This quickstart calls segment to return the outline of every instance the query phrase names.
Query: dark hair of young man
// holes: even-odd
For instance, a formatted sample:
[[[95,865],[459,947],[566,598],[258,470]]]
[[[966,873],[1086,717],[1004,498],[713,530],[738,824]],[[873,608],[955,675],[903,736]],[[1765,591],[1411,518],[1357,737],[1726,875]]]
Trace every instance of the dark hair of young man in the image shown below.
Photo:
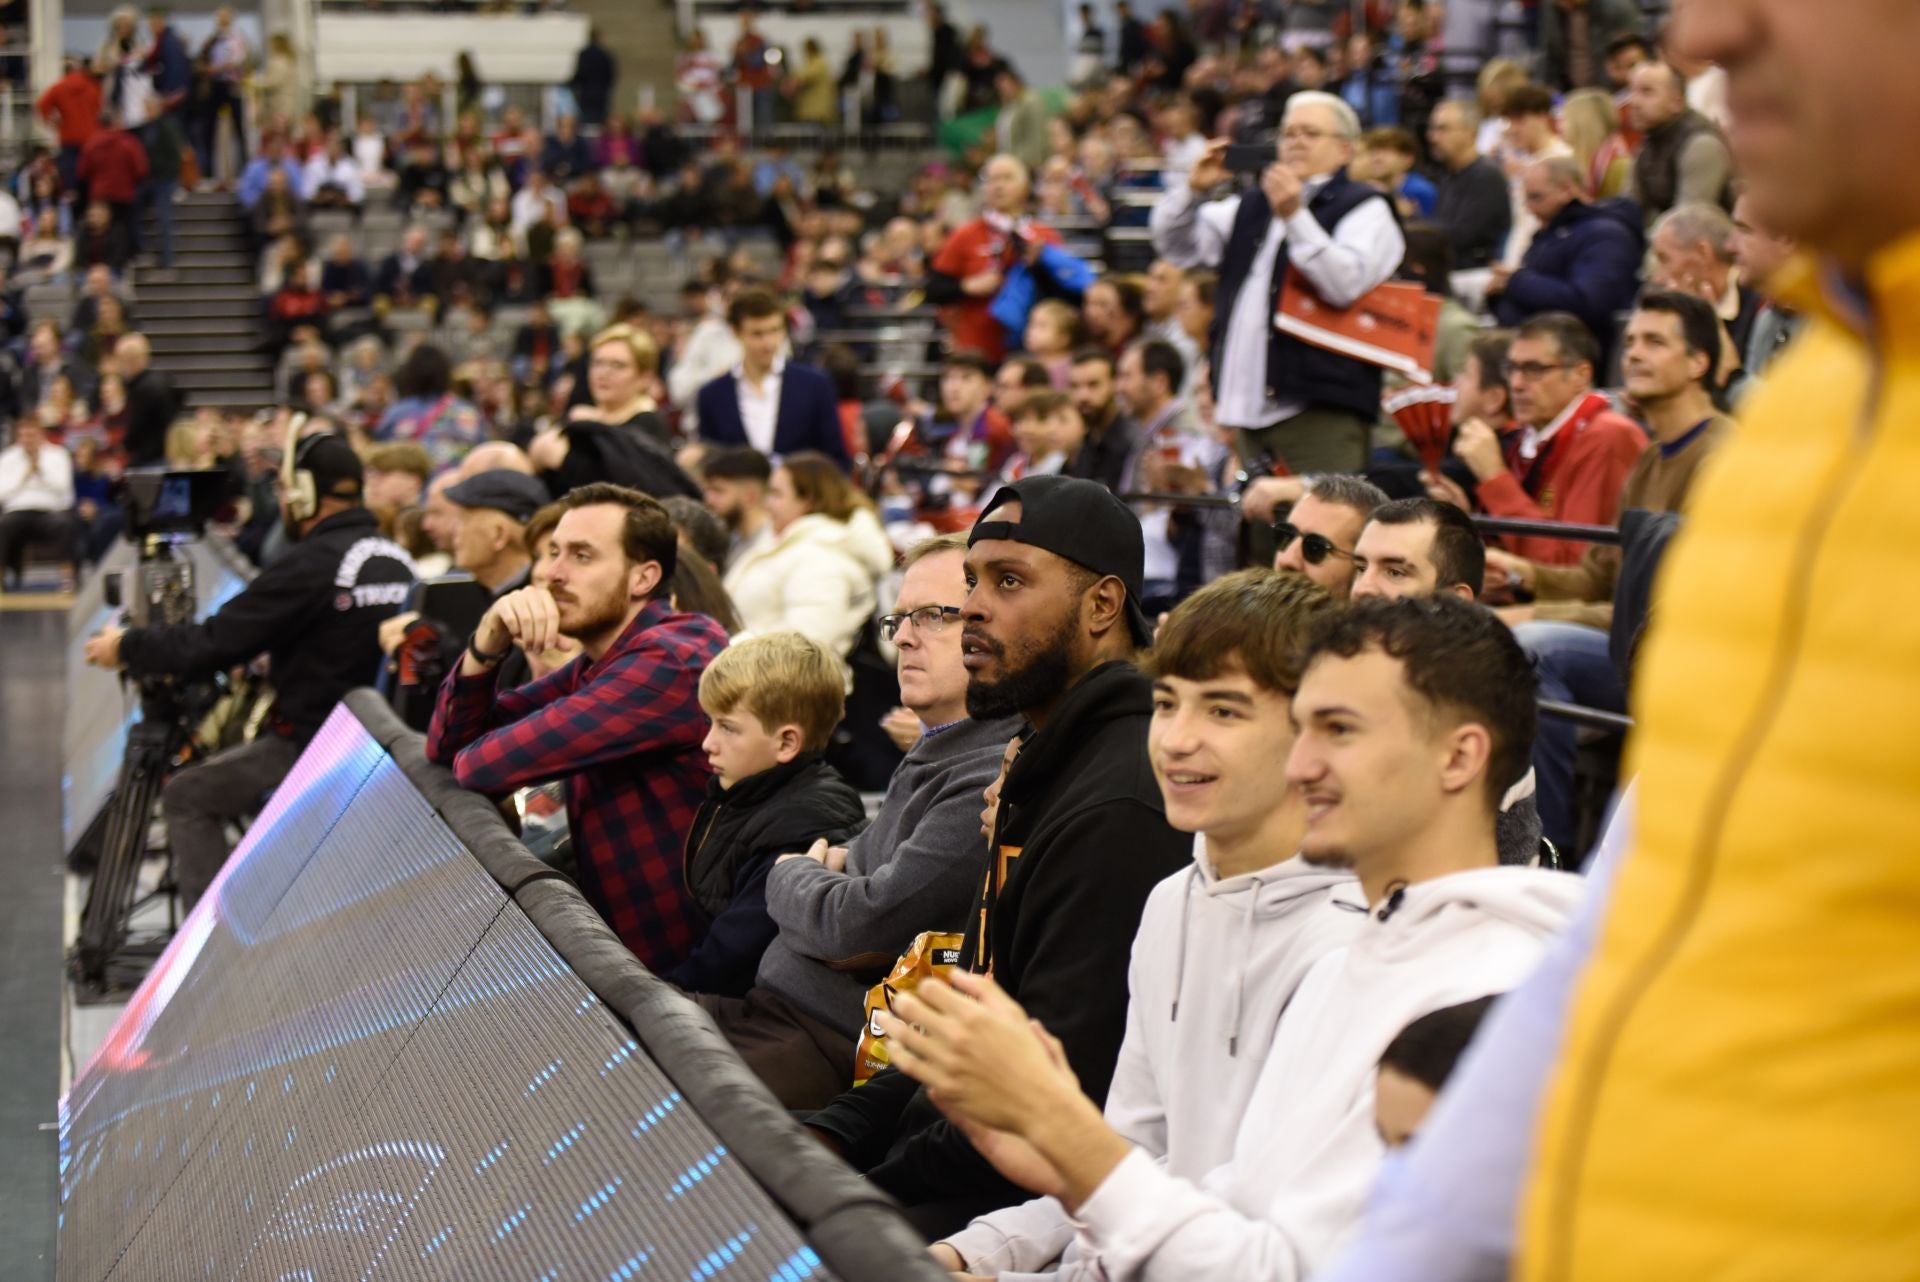
[[[1419,155],[1419,146],[1413,134],[1407,129],[1397,126],[1381,126],[1366,131],[1359,140],[1359,146],[1372,150],[1388,151],[1417,159]]]
[[[1473,1039],[1485,1016],[1497,999],[1495,994],[1429,1012],[1409,1023],[1388,1045],[1380,1060],[1380,1068],[1393,1070],[1437,1093],[1444,1087],[1459,1059]]]
[[[1104,363],[1111,374],[1116,368],[1116,360],[1112,353],[1103,348],[1089,345],[1075,349],[1071,355],[1070,364],[1074,366],[1092,363]]]
[[[974,372],[989,380],[994,376],[994,365],[979,351],[967,349],[956,351],[948,355],[944,363],[944,368],[948,370],[962,369]]]
[[[1528,83],[1517,86],[1507,95],[1502,114],[1508,118],[1533,115],[1551,115],[1553,110],[1553,95],[1548,89],[1536,83]]]
[[[635,489],[608,482],[595,482],[572,489],[558,501],[568,511],[590,506],[611,505],[626,508],[626,516],[622,533],[622,550],[628,561],[635,563],[654,562],[661,567],[661,576],[652,596],[657,599],[668,594],[678,560],[678,533],[670,516],[659,501]]]
[[[1537,680],[1530,659],[1504,623],[1488,610],[1450,595],[1396,600],[1368,599],[1318,621],[1306,649],[1304,667],[1323,654],[1349,658],[1375,650],[1401,663],[1407,686],[1438,715],[1483,726],[1491,739],[1485,785],[1489,814],[1496,810],[1505,793],[1529,768],[1537,721]]]
[[[1586,325],[1578,318],[1567,312],[1545,312],[1529,318],[1514,331],[1514,338],[1552,338],[1561,360],[1587,364],[1596,378],[1600,369],[1600,349],[1597,341]]]
[[[730,534],[724,522],[700,501],[685,495],[672,495],[661,500],[683,541],[703,558],[715,565],[724,563],[730,548]]]
[[[1682,336],[1689,351],[1708,356],[1708,365],[1702,382],[1704,387],[1711,389],[1718,386],[1719,363],[1721,352],[1721,326],[1719,318],[1712,305],[1695,295],[1672,290],[1649,290],[1636,299],[1635,310],[1673,315],[1679,319]]]
[[[1611,59],[1629,49],[1636,48],[1647,58],[1652,58],[1652,48],[1646,37],[1636,32],[1627,32],[1613,38],[1606,46],[1604,54],[1607,59]]]
[[[1008,358],[1000,368],[1013,365],[1020,371],[1021,387],[1032,389],[1051,388],[1051,376],[1044,363],[1033,357],[1019,355]]]
[[[755,287],[741,289],[728,304],[727,318],[730,328],[739,329],[746,321],[772,316],[785,316],[785,309],[779,297],[770,290]]]
[[[1485,545],[1470,516],[1458,507],[1422,496],[1391,501],[1376,509],[1370,518],[1371,522],[1388,525],[1431,524],[1435,527],[1432,546],[1432,558],[1436,572],[1436,588],[1442,592],[1464,584],[1477,597],[1484,581],[1485,563]]]
[[[1067,393],[1055,391],[1050,389],[1036,392],[1024,399],[1015,414],[1015,421],[1021,422],[1045,419],[1074,407],[1073,401]]]
[[[1209,681],[1236,667],[1262,689],[1291,695],[1299,687],[1303,644],[1313,620],[1336,607],[1326,590],[1303,576],[1256,568],[1225,575],[1192,594],[1169,614],[1151,650],[1139,662],[1149,677]]]
[[[1165,378],[1169,396],[1178,396],[1184,384],[1186,369],[1185,361],[1176,347],[1162,339],[1150,339],[1140,344],[1141,369],[1144,375],[1149,378],[1159,374]]]
[[[712,480],[741,480],[756,481],[764,485],[770,481],[772,472],[771,464],[767,457],[749,446],[733,446],[713,450],[702,459],[701,470],[703,477]]]

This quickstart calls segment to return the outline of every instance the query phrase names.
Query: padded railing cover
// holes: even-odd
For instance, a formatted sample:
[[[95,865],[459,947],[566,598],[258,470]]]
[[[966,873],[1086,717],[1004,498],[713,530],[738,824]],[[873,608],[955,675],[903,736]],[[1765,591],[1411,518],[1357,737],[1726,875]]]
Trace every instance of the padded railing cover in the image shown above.
[[[487,800],[460,790],[378,698],[362,690],[338,707],[61,1103],[60,1276],[65,1282],[102,1279],[676,1279],[937,1279],[944,1277],[890,1203],[792,1123],[695,1006],[639,965],[567,882],[527,854]]]

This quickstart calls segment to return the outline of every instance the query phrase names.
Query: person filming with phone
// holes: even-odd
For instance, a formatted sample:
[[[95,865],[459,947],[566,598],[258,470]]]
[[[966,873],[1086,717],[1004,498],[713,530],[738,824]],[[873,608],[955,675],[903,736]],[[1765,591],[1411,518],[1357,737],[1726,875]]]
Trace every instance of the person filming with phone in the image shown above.
[[[1376,366],[1305,343],[1274,328],[1286,288],[1308,288],[1328,307],[1345,309],[1388,280],[1401,264],[1406,244],[1390,200],[1379,191],[1349,178],[1346,171],[1360,133],[1359,119],[1347,102],[1322,92],[1299,92],[1287,101],[1276,159],[1251,174],[1251,161],[1236,151],[1231,169],[1225,140],[1211,142],[1191,169],[1185,188],[1176,188],[1152,210],[1151,225],[1154,251],[1184,268],[1214,268],[1220,273],[1215,318],[1210,338],[1210,365],[1220,421],[1237,429],[1238,451],[1250,464],[1269,458],[1294,474],[1359,472],[1367,460],[1369,427],[1379,414],[1382,371]],[[1254,189],[1211,200],[1207,197],[1237,170],[1257,180]]]

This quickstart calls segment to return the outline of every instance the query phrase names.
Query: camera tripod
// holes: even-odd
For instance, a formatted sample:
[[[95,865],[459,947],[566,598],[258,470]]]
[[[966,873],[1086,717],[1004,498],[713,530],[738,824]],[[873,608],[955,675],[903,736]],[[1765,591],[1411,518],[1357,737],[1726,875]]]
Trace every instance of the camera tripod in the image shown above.
[[[81,1003],[109,1000],[137,985],[179,924],[170,866],[157,888],[146,896],[137,895],[153,812],[168,771],[191,743],[190,716],[177,691],[167,685],[142,683],[141,719],[130,729],[118,781],[96,825],[97,862],[81,919],[78,938],[69,955],[69,971]],[[142,909],[162,897],[167,903],[167,924],[163,934],[131,938],[132,919]]]

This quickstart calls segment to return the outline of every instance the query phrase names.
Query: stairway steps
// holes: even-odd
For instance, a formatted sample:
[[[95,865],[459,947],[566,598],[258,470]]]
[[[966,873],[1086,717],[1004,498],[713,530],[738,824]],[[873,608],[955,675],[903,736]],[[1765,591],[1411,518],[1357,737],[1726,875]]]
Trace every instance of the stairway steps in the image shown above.
[[[229,351],[214,353],[175,353],[168,358],[166,369],[171,377],[178,377],[187,373],[208,374],[242,372],[246,371],[272,373],[275,361],[267,352],[251,350]]]
[[[272,405],[276,358],[259,348],[262,339],[261,300],[257,287],[258,257],[253,249],[245,214],[230,193],[194,194],[174,206],[174,280],[154,281],[154,268],[135,268],[135,317],[154,348],[155,363],[185,396],[188,405],[215,405],[239,410]],[[157,247],[157,226],[149,214],[142,231],[144,251],[150,253]]]
[[[221,355],[254,349],[259,340],[258,325],[248,322],[231,324],[216,329],[205,323],[181,322],[193,328],[166,328],[158,331],[148,330],[152,346],[156,354],[164,353],[182,356],[195,355]]]

